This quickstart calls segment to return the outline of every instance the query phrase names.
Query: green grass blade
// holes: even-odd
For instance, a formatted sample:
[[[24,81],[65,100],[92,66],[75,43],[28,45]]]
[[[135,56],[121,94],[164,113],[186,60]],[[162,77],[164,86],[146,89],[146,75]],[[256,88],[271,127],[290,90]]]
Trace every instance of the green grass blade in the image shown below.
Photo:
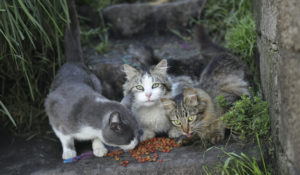
[[[14,126],[17,128],[16,122],[15,121],[6,107],[0,99],[0,105],[4,111],[2,112],[5,114],[6,114]]]

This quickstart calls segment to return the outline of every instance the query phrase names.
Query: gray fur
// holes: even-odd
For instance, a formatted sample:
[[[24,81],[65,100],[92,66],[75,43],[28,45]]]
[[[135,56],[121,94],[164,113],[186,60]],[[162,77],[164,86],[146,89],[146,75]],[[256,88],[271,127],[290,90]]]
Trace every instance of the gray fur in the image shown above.
[[[144,135],[143,133],[142,140],[150,139],[155,136],[155,133],[168,132],[170,127],[170,123],[164,114],[164,111],[160,104],[160,98],[162,97],[169,96],[171,89],[171,84],[168,79],[167,74],[167,61],[162,59],[156,66],[151,68],[147,70],[138,69],[128,65],[124,65],[124,71],[126,75],[127,80],[123,86],[124,92],[124,98],[122,102],[126,103],[130,102],[131,110],[137,115],[137,119],[139,123],[144,130]],[[150,93],[150,97],[146,97],[146,93]],[[153,87],[154,84],[160,84],[154,88]],[[142,89],[138,89],[137,86],[143,87]]]
[[[171,90],[171,86],[172,86],[167,76],[166,72],[164,73],[159,71],[155,69],[155,66],[152,66],[149,70],[145,70],[133,67],[125,64],[124,66],[124,70],[126,74],[127,80],[123,85],[124,95],[125,97],[129,92],[133,92],[132,91],[136,85],[141,83],[142,81],[142,77],[146,74],[147,74],[152,77],[154,81],[162,84],[161,88],[163,88],[165,92],[165,94],[169,93]]]
[[[227,53],[226,54],[222,54],[213,59],[204,70],[202,74],[201,73],[200,83],[197,87],[202,89],[206,91],[211,97],[215,101],[218,96],[222,94],[229,104],[233,103],[237,100],[244,94],[249,96],[249,89],[250,83],[249,78],[250,74],[248,69],[244,63],[231,54]]]
[[[138,136],[138,124],[132,112],[124,106],[117,102],[108,100],[101,95],[101,86],[100,81],[81,64],[69,63],[65,63],[61,68],[51,86],[50,92],[45,101],[46,112],[48,115],[50,123],[55,132],[58,132],[67,137],[70,137],[68,145],[69,149],[74,149],[74,145],[73,140],[78,138],[72,136],[79,134],[82,129],[87,127],[97,131],[102,131],[102,135],[98,137],[103,137],[102,143],[103,142],[109,145],[127,145]],[[109,122],[113,113],[119,113],[120,123],[118,123],[121,132],[116,132],[116,130],[112,129],[112,123]],[[89,138],[89,133],[87,133],[87,140],[92,139],[99,139],[97,138]],[[85,140],[85,138],[81,138],[80,139]]]

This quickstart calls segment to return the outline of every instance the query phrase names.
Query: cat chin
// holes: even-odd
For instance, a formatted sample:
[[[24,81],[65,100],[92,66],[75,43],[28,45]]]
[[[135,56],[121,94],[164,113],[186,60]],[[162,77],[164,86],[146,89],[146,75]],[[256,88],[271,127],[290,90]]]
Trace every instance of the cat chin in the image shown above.
[[[135,138],[127,145],[119,145],[108,143],[104,141],[105,144],[109,146],[118,147],[124,150],[131,150],[135,148],[138,143],[138,139],[136,138]]]
[[[119,146],[121,149],[126,150],[131,150],[135,148],[138,143],[138,141],[135,137],[128,145],[123,145]]]
[[[152,106],[157,103],[155,102],[157,101],[149,101],[151,102],[147,101],[145,102],[143,102],[143,106],[148,106],[146,107]]]

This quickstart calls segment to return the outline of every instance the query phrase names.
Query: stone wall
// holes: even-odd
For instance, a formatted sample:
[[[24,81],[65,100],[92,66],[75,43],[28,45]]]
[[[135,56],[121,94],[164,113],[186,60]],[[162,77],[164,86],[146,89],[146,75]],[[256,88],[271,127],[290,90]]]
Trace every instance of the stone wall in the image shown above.
[[[259,54],[261,78],[263,91],[266,98],[269,104],[271,119],[273,140],[275,144],[276,156],[276,165],[273,171],[274,174],[291,175],[300,175],[300,0],[254,0],[254,15],[257,22],[258,37],[257,41]]]

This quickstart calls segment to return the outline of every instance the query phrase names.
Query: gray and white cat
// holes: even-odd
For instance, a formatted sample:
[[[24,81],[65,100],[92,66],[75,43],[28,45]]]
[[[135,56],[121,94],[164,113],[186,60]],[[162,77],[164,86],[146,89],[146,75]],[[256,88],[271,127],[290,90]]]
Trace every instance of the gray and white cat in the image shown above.
[[[106,154],[107,150],[104,145],[117,146],[123,149],[132,149],[138,144],[138,124],[132,112],[123,105],[119,103],[107,99],[101,95],[101,84],[99,80],[83,63],[82,51],[80,41],[80,29],[77,17],[76,7],[73,1],[67,1],[68,4],[71,23],[66,25],[65,40],[65,54],[67,61],[60,69],[51,85],[50,91],[45,100],[45,109],[52,127],[55,133],[61,142],[63,149],[62,159],[68,159],[76,156],[74,144],[74,139],[81,140],[92,140],[93,151],[94,155],[100,157]]]
[[[169,96],[171,91],[171,85],[168,79],[167,74],[167,60],[163,59],[154,67],[150,68],[146,70],[137,69],[129,65],[125,64],[124,66],[124,70],[126,74],[126,81],[123,86],[125,99],[129,96],[132,96],[131,103],[131,110],[136,114],[138,121],[143,129],[144,133],[141,139],[143,141],[154,137],[156,133],[167,133],[170,128],[170,123],[166,117],[164,110],[160,103],[160,98]]]
[[[86,69],[84,65],[75,63],[65,63],[61,68],[52,84],[50,91],[46,99],[45,104],[46,112],[48,115],[50,123],[55,133],[61,142],[63,149],[62,159],[68,159],[76,156],[76,153],[74,145],[74,139],[81,140],[92,140],[92,146],[94,155],[100,157],[104,156],[107,152],[104,144],[111,146],[117,146],[125,150],[132,149],[138,144],[138,124],[132,112],[120,103],[106,99],[105,97],[101,95],[101,87],[100,82],[97,77]]]

